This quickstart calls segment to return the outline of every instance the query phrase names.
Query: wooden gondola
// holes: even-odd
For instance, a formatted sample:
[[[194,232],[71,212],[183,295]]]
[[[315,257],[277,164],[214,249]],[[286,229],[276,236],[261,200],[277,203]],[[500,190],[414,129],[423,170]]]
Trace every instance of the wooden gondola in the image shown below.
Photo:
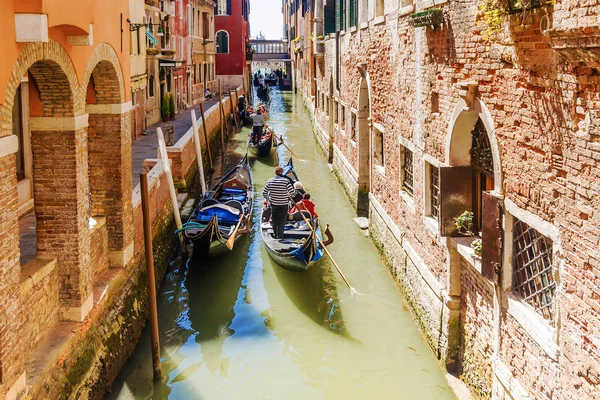
[[[273,86],[277,85],[278,78],[276,77],[265,77],[264,79],[265,83],[269,85],[269,86]]]
[[[238,165],[225,175],[211,190],[201,197],[194,211],[187,222],[182,226],[182,231],[187,241],[193,243],[193,256],[219,256],[230,250],[225,243],[234,233],[236,241],[241,234],[249,232],[251,227],[251,219],[254,193],[252,177],[247,155],[245,155]]]
[[[288,221],[285,228],[283,239],[277,239],[272,236],[273,230],[270,221],[271,211],[270,207],[266,206],[263,209],[261,219],[261,231],[262,237],[269,255],[279,266],[290,271],[299,272],[305,271],[309,268],[317,261],[322,258],[324,251],[317,238],[322,239],[322,234],[317,217],[311,217],[309,213],[305,211],[300,211],[294,215],[294,221]],[[290,179],[292,183],[299,180],[293,166],[292,159],[290,159],[284,168],[284,176]],[[334,241],[327,225],[324,235],[328,238],[322,243],[326,246]],[[313,229],[311,230],[299,214],[300,212],[304,213],[305,218],[309,221]]]
[[[243,125],[247,126],[249,125],[251,126],[253,122],[252,113],[249,111],[253,109],[247,109],[240,112],[240,116],[243,123]]]
[[[248,148],[250,152],[255,156],[260,157],[266,157],[270,156],[271,150],[273,147],[274,136],[272,131],[269,127],[265,127],[262,134],[258,144],[253,143],[251,140],[252,134],[251,130],[248,141]]]
[[[257,95],[260,99],[267,100],[268,100],[269,96],[269,88],[268,86],[263,84],[257,88]]]

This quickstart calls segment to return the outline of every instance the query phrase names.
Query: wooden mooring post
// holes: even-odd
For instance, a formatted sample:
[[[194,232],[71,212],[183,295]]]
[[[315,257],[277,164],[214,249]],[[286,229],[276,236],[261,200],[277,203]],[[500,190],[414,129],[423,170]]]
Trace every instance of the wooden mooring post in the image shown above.
[[[149,209],[148,182],[147,173],[142,173],[140,176],[143,224],[145,253],[147,281],[147,291],[149,306],[149,314],[151,334],[151,343],[153,370],[153,375],[154,381],[159,381],[161,377],[160,350],[159,333],[157,311],[156,292],[154,268],[154,262],[152,240],[152,232]]]
[[[200,102],[200,110],[203,128],[204,136],[206,144],[208,157],[211,171],[211,173],[214,169],[210,146],[207,129],[205,115],[203,104],[204,103]]]
[[[222,104],[221,82],[220,78],[218,81],[218,87],[219,107],[220,121],[221,143],[221,149],[224,159],[225,149],[224,128],[224,124],[226,124],[224,112]]]

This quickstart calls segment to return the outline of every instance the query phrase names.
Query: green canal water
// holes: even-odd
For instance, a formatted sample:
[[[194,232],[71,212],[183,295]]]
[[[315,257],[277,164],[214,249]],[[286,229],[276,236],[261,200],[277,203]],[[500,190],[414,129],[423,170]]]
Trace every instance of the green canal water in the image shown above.
[[[113,386],[109,399],[455,399],[432,352],[422,337],[401,296],[369,238],[365,237],[353,220],[355,213],[317,146],[313,137],[309,115],[298,96],[273,90],[270,103],[270,124],[303,161],[294,161],[300,179],[315,201],[322,225],[329,223],[336,241],[328,248],[360,295],[352,294],[334,270],[331,261],[323,259],[304,274],[289,272],[277,266],[266,253],[258,229],[263,185],[272,175],[277,162],[284,164],[291,154],[281,145],[271,160],[253,159],[252,164],[256,193],[253,231],[237,242],[233,251],[224,257],[193,262],[174,259],[158,292],[158,305],[163,378],[153,384],[149,329],[145,330],[131,359],[127,362]],[[231,139],[239,143],[229,164],[235,163],[245,152],[247,128]]]

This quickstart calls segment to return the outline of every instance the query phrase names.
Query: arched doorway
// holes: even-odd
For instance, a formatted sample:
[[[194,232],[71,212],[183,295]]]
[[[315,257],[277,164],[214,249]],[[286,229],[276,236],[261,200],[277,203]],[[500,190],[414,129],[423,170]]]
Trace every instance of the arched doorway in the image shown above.
[[[370,97],[367,74],[360,79],[357,117],[358,119],[358,185],[357,208],[357,214],[360,216],[368,217],[369,209],[369,198],[371,174],[371,117]]]

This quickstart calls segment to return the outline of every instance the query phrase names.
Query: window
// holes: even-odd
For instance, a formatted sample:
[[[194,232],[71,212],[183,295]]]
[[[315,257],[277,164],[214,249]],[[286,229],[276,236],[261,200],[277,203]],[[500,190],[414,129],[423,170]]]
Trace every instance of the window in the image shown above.
[[[152,75],[149,76],[148,85],[148,97],[154,97],[154,76]]]
[[[428,210],[426,210],[426,214],[437,221],[439,221],[439,207],[440,209],[439,200],[439,168],[431,164],[427,163],[428,171],[428,190],[429,194],[428,205]]]
[[[383,16],[384,14],[384,0],[376,0],[376,4],[375,15],[376,17]]]
[[[351,27],[355,26],[357,23],[357,15],[358,17],[357,8],[357,0],[349,0],[349,17],[348,26]]]
[[[329,96],[327,96],[326,107],[326,116],[330,117],[329,116],[330,110],[329,111],[330,106],[329,102],[330,104]]]
[[[374,160],[376,165],[384,166],[384,136],[382,131],[378,128],[374,128],[375,135],[375,139]]]
[[[413,4],[413,0],[400,0],[400,4],[401,8],[407,7]]]
[[[324,5],[324,20],[323,24],[324,28],[324,35],[327,35],[331,33],[335,33],[336,29],[336,2],[332,1],[326,1]],[[291,36],[294,36],[293,31]]]
[[[229,53],[228,42],[228,33],[225,31],[218,31],[216,35],[216,41],[217,53]]]
[[[529,304],[541,315],[546,319],[552,320],[554,316],[553,306],[556,287],[553,275],[552,241],[523,222],[515,218],[513,229],[513,290]]]
[[[202,14],[203,36],[204,39],[208,39],[210,38],[209,34],[210,30],[210,26],[209,22],[208,13],[204,12]]]
[[[401,155],[402,167],[402,191],[412,197],[414,193],[413,170],[413,155],[412,151],[405,147],[401,145],[401,149],[402,153]]]
[[[356,113],[352,112],[351,115],[351,139],[355,141],[356,141],[357,137],[357,117]]]
[[[335,0],[336,14],[336,30],[339,31],[344,31],[346,27],[346,0]]]
[[[230,15],[231,0],[218,0],[217,7],[217,15]]]
[[[346,126],[345,125],[345,106],[343,105],[341,105],[341,119],[340,123],[341,129],[345,130]]]
[[[25,158],[23,130],[23,120],[22,95],[23,85],[20,85],[16,92],[12,111],[13,133],[18,139],[18,150],[16,154],[16,160],[17,180],[20,181],[25,179]]]
[[[339,112],[338,101],[334,100],[333,103],[334,121],[335,125],[339,123]]]
[[[482,192],[493,190],[494,186],[493,163],[492,154],[489,139],[482,120],[478,119],[472,132],[472,144],[470,152],[471,158],[471,165],[473,169],[473,209],[474,213],[473,222],[473,227],[476,233],[481,230],[482,216]]]

